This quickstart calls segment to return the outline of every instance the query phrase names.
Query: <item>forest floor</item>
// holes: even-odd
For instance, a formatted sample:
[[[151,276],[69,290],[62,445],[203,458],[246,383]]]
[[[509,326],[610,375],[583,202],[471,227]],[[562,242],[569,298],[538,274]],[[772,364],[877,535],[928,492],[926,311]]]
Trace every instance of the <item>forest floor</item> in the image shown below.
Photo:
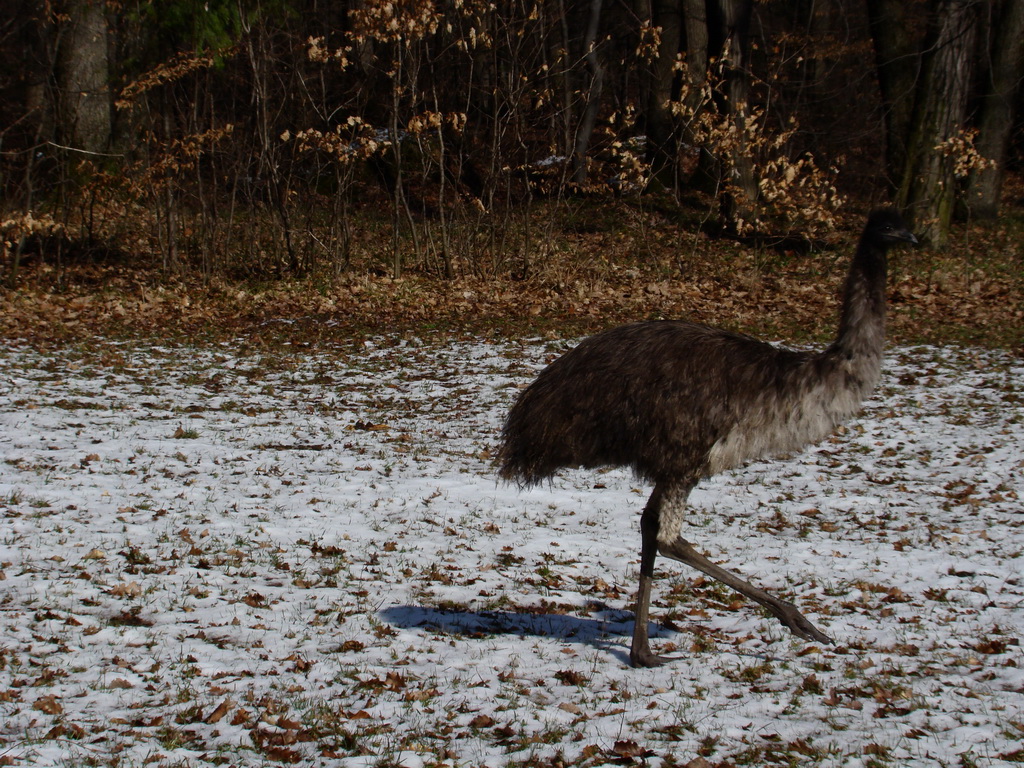
[[[4,264],[6,288],[0,288],[0,337],[61,344],[97,335],[109,338],[173,338],[186,341],[246,338],[260,345],[301,339],[311,344],[388,332],[443,330],[460,337],[510,338],[537,333],[553,337],[575,337],[631,320],[676,317],[727,327],[771,339],[822,342],[834,332],[841,286],[863,218],[850,214],[847,228],[819,247],[746,243],[708,235],[663,213],[622,204],[610,214],[601,202],[567,214],[559,209],[538,220],[544,254],[534,258],[524,276],[522,265],[506,264],[498,272],[477,262],[456,264],[456,277],[444,280],[433,270],[410,264],[400,279],[387,276],[387,259],[379,254],[353,263],[344,271],[295,279],[223,279],[185,269],[171,275],[138,258],[81,257],[58,264],[42,260],[30,261],[14,272]],[[957,230],[946,248],[901,248],[890,254],[890,340],[899,343],[962,344],[1024,350],[1024,208],[994,224]]]

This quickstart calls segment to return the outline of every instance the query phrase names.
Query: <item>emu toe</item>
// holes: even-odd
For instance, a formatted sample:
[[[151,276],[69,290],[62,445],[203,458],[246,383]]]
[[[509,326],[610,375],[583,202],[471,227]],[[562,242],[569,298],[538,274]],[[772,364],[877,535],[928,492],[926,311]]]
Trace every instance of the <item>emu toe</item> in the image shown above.
[[[793,604],[781,601],[778,612],[771,607],[769,608],[783,624],[791,630],[794,634],[803,639],[829,645],[834,645],[835,641],[815,627]]]

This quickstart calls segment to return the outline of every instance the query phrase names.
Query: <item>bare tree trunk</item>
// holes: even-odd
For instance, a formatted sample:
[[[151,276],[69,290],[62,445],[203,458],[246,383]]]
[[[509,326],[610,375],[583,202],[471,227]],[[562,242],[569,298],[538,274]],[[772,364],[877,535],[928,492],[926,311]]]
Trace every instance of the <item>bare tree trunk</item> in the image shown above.
[[[880,89],[884,111],[883,116],[886,140],[885,147],[885,166],[890,187],[897,190],[906,162],[907,150],[906,146],[914,103],[914,94],[920,70],[921,56],[910,32],[909,14],[910,10],[905,0],[868,0],[867,7]]]
[[[293,243],[293,234],[289,210],[288,180],[284,175],[280,158],[280,142],[272,133],[272,99],[268,74],[269,54],[265,30],[243,17],[243,23],[247,38],[246,50],[252,74],[253,92],[252,96],[256,113],[255,129],[258,140],[259,154],[258,176],[269,181],[269,198],[274,211],[280,220],[282,240],[286,258],[283,269],[291,274],[300,274],[302,266]]]
[[[604,75],[604,71],[596,52],[596,46],[603,0],[591,0],[591,6],[584,44],[584,57],[591,74],[585,109],[576,133],[573,151],[573,181],[577,184],[585,184],[587,179],[587,156],[593,131],[595,127],[600,106]]]
[[[58,105],[57,112],[58,139],[72,148],[95,153],[104,151],[107,147],[111,132],[111,96],[108,83],[109,79],[106,7],[102,0],[69,0],[64,9],[66,20],[61,28],[57,60]]]
[[[683,0],[687,74],[691,91],[691,103],[696,104],[701,97],[699,92],[707,80],[709,60],[709,38],[707,12],[704,0]]]
[[[991,44],[985,48],[989,54],[990,67],[982,84],[983,92],[979,108],[976,148],[981,156],[993,162],[990,167],[974,170],[969,177],[966,204],[971,215],[983,218],[995,218],[999,211],[1000,195],[1010,140],[1014,125],[1014,107],[1020,83],[1024,76],[1024,0],[1006,0],[992,9]]]
[[[753,4],[753,0],[716,0],[721,14],[726,42],[724,54],[725,66],[727,109],[734,122],[739,139],[730,159],[731,171],[730,186],[734,189],[723,198],[723,212],[728,223],[733,226],[742,221],[753,221],[758,188],[753,167],[753,161],[746,139],[750,85],[750,74],[748,58],[749,42],[749,27]]]
[[[46,140],[54,137],[54,111],[53,94],[50,87],[52,75],[55,70],[54,28],[47,21],[47,7],[44,0],[34,0],[27,6],[31,9],[32,24],[25,27],[29,33],[26,40],[25,81],[25,113],[32,127],[32,150],[25,155],[23,207],[29,211],[35,206],[35,176],[39,146]]]
[[[680,48],[682,25],[680,0],[653,0],[653,4],[642,0],[648,7],[648,16],[651,26],[659,30],[659,44],[647,75],[645,122],[647,141],[647,159],[650,164],[652,180],[664,188],[675,189],[679,186],[676,172],[679,136],[670,106],[676,73],[675,64]]]
[[[175,200],[174,189],[174,182],[171,178],[167,178],[164,183],[163,196],[163,203],[165,207],[165,230],[161,228],[158,242],[166,235],[166,246],[162,248],[163,260],[162,268],[166,272],[179,267],[178,232],[178,208]],[[167,142],[172,134],[170,112],[169,106],[165,103],[162,117],[164,132]],[[157,202],[157,216],[159,219],[159,208],[160,202]]]
[[[934,244],[944,244],[955,207],[957,187],[953,157],[937,148],[960,134],[965,121],[972,77],[980,5],[978,0],[938,0],[926,45],[922,76],[918,85],[907,147],[907,156],[896,203],[914,216],[919,233]]]
[[[699,148],[698,162],[689,183],[696,188],[717,193],[720,182],[720,164],[709,149],[694,138],[694,130],[705,96],[704,92],[709,72],[709,45],[708,12],[704,0],[683,0],[686,47],[686,69],[689,91],[684,98],[689,124],[683,126],[683,141]]]
[[[571,68],[569,62],[571,43],[567,11],[564,0],[558,0],[559,35],[552,35],[552,43],[551,60],[559,63],[558,70],[558,77],[562,100],[560,113],[562,130],[561,145],[566,156],[571,156],[574,142],[573,133],[573,127],[576,123],[575,116]]]

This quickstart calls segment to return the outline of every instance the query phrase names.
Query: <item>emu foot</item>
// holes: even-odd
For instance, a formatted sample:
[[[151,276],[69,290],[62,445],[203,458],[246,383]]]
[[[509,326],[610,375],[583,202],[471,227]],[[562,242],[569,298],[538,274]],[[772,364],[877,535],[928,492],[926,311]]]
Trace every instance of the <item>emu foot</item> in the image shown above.
[[[803,639],[830,645],[834,645],[835,641],[815,627],[793,604],[780,600],[778,606],[768,606],[770,611],[779,619],[781,623],[790,629],[794,634]]]
[[[635,668],[642,667],[657,667],[676,660],[678,657],[661,655],[652,653],[649,648],[631,649],[630,654],[630,665]]]

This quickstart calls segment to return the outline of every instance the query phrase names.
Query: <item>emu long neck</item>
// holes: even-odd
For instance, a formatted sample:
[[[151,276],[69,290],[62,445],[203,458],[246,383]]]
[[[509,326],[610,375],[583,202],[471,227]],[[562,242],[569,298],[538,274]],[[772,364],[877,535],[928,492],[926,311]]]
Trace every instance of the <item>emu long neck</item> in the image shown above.
[[[887,270],[885,250],[862,239],[855,254],[846,282],[843,296],[842,309],[837,337],[831,349],[850,359],[862,358],[865,364],[879,367],[884,343],[886,306],[886,278]]]

